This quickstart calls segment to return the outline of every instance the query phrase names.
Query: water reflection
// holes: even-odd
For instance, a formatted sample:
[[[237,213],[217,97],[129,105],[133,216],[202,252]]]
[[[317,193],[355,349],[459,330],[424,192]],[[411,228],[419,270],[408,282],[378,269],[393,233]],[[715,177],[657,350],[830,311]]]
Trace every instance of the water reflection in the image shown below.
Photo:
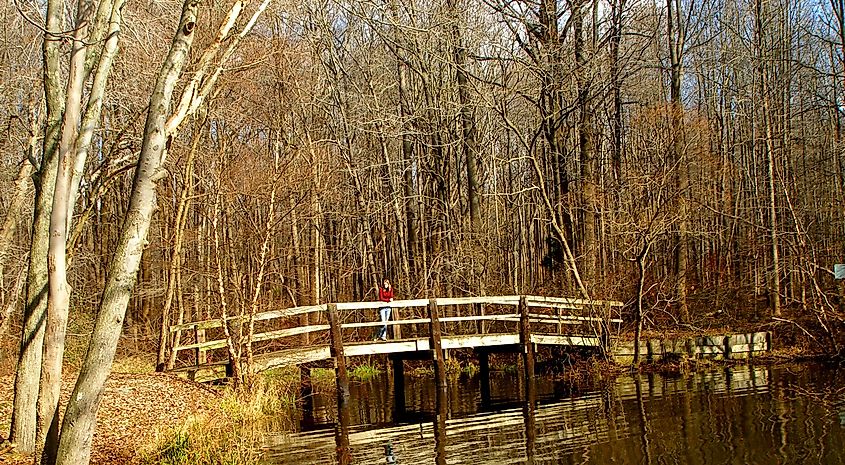
[[[489,401],[478,378],[449,379],[446,462],[452,464],[576,464],[587,463],[660,464],[837,463],[845,462],[841,446],[845,436],[845,404],[838,398],[829,399],[795,394],[799,392],[838,392],[842,384],[837,370],[818,367],[797,370],[744,366],[682,376],[636,375],[619,377],[608,385],[577,389],[567,383],[536,377],[536,389],[526,389],[520,375],[495,373],[489,387]],[[397,464],[434,464],[436,447],[433,424],[437,407],[435,386],[432,380],[405,378],[405,412],[396,412],[391,388],[395,382],[386,378],[375,382],[351,386],[349,441],[353,463],[371,464],[386,463],[385,444],[389,443]],[[313,423],[331,428],[272,436],[269,463],[288,464],[336,464],[332,396],[314,395]],[[536,402],[525,403],[519,392],[536,392]]]

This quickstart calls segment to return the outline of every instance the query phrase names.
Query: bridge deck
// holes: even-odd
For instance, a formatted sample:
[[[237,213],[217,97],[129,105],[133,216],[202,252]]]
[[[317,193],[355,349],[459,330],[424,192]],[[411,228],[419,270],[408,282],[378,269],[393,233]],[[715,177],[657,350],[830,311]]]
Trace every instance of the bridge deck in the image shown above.
[[[430,338],[407,338],[398,340],[355,342],[344,345],[344,355],[348,357],[370,355],[409,354],[411,358],[431,356]],[[260,355],[255,357],[255,370],[259,372],[279,367],[318,362],[331,359],[331,348],[327,343],[314,346],[284,349]],[[516,333],[472,335],[461,335],[443,336],[441,342],[443,350],[471,348],[519,346],[520,336]],[[595,336],[557,335],[551,334],[532,334],[531,342],[538,345],[548,345],[590,347],[601,347],[600,337]],[[181,368],[172,371],[178,375],[195,381],[202,382],[225,378],[228,363],[222,362]]]

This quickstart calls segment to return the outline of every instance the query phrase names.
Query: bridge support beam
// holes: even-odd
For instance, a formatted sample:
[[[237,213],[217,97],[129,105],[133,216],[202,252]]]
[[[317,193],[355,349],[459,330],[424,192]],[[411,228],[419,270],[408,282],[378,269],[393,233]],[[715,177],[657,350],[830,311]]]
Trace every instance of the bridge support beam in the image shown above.
[[[335,434],[337,449],[337,464],[342,465],[352,464],[349,442],[349,427],[350,423],[349,400],[350,395],[348,375],[342,339],[342,333],[336,304],[327,304],[327,314],[329,322],[331,346],[330,353],[333,358],[336,377],[337,393],[338,421],[335,427]]]
[[[535,353],[535,347],[531,340],[531,332],[529,315],[526,296],[521,296],[519,303],[520,325],[520,341],[523,365],[523,370],[525,385],[525,401],[523,410],[526,432],[526,458],[528,464],[534,464],[533,457],[535,430],[535,423],[534,412],[536,397],[536,391],[534,371]]]
[[[441,331],[438,306],[435,299],[431,299],[428,305],[430,337],[430,343],[436,386],[436,411],[434,425],[435,440],[436,444],[435,463],[441,465],[446,465],[446,418],[448,414],[448,392],[443,351],[441,343]]]

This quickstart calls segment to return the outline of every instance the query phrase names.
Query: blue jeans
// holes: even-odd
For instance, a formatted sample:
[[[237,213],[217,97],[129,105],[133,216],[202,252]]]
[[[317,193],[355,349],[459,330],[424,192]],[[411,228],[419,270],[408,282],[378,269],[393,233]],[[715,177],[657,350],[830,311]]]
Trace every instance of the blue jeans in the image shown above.
[[[389,319],[392,308],[390,307],[383,307],[379,309],[380,314],[381,322],[385,324],[379,330],[377,338],[386,339],[387,329],[387,322]]]

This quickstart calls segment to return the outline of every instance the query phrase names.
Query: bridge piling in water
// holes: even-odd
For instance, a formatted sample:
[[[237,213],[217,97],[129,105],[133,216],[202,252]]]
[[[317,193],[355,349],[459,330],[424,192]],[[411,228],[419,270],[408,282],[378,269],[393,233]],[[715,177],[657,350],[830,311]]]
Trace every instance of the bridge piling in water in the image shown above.
[[[525,389],[525,396],[523,408],[526,436],[526,460],[529,465],[533,465],[534,461],[535,426],[535,415],[534,415],[536,396],[535,373],[535,351],[534,344],[531,339],[531,327],[526,296],[520,296],[519,306],[520,322],[520,349],[522,360]]]
[[[337,313],[337,304],[327,304],[327,315],[330,327],[331,355],[334,361],[336,380],[338,419],[335,430],[337,445],[337,461],[339,465],[345,465],[352,464],[349,445],[349,435],[350,415],[348,401],[350,396],[348,374],[344,352],[341,327]]]
[[[406,412],[406,401],[404,375],[404,359],[400,357],[391,357],[392,367],[394,398],[394,419],[403,417]]]
[[[436,409],[434,427],[436,445],[435,464],[440,465],[446,465],[446,417],[448,413],[448,388],[446,376],[439,315],[439,310],[435,299],[430,299],[428,304],[430,345],[436,385]]]

